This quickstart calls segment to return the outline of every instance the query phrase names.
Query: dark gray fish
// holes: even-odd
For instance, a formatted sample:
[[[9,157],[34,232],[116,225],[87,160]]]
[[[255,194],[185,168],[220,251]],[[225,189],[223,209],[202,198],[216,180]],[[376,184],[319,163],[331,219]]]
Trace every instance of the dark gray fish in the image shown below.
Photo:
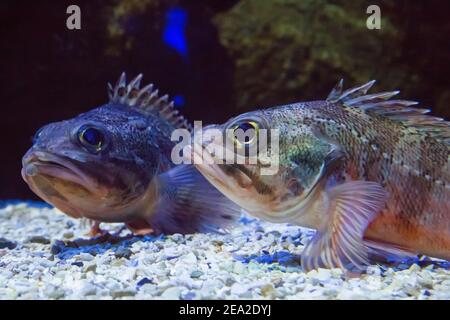
[[[140,90],[141,74],[127,84],[123,73],[115,87],[108,85],[109,103],[71,119],[46,125],[37,132],[32,146],[23,158],[22,176],[36,194],[68,215],[75,218],[87,218],[96,222],[93,231],[98,231],[99,222],[124,222],[135,234],[158,233],[190,233],[216,230],[233,222],[240,212],[239,208],[218,192],[193,166],[184,165],[174,166],[170,157],[174,143],[170,139],[172,131],[178,128],[190,129],[188,122],[180,115],[167,95],[160,97],[151,83]]]

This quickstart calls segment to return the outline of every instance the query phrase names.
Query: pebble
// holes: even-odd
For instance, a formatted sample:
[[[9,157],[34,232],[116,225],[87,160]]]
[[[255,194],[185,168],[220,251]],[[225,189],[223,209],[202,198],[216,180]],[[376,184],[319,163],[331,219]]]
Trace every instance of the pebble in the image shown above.
[[[330,279],[331,277],[331,271],[328,269],[319,268],[316,272],[316,278],[321,281],[326,281]]]
[[[161,297],[162,299],[171,300],[176,300],[180,298],[181,291],[180,288],[176,287],[169,287],[171,288],[167,288],[162,294]]]
[[[261,287],[261,293],[263,297],[267,297],[272,298],[275,296],[276,292],[274,288],[271,284],[268,284]]]
[[[241,296],[247,293],[249,289],[248,288],[248,287],[243,285],[240,283],[234,283],[231,287],[231,293],[237,295],[237,296]]]
[[[152,282],[152,280],[148,278],[144,277],[144,278],[137,282],[137,285],[136,283],[137,288],[139,288],[145,285],[146,284],[151,284]]]
[[[183,257],[182,256],[182,261],[188,265],[195,265],[193,264],[197,263],[197,257],[192,253],[193,252],[189,253]]]
[[[15,248],[16,248],[17,244],[15,242],[7,240],[8,239],[0,238],[0,249],[7,249],[11,250]]]
[[[115,257],[118,258],[122,258],[129,259],[133,253],[130,249],[122,247],[120,247],[115,253]]]
[[[97,287],[92,284],[88,283],[86,284],[80,288],[80,292],[81,296],[95,296],[97,292]]]
[[[31,236],[25,241],[31,243],[46,244],[50,244],[50,240],[47,238],[43,236]]]
[[[84,263],[83,265],[83,262],[80,262],[76,261],[78,262],[73,262],[72,265],[80,267],[83,267]]]
[[[305,273],[299,264],[298,257],[314,232],[297,226],[267,223],[245,216],[238,225],[225,234],[195,234],[187,235],[175,234],[167,237],[153,238],[132,237],[126,232],[115,238],[99,238],[98,242],[86,236],[89,228],[54,209],[29,207],[25,203],[0,209],[0,251],[0,299],[206,299],[428,299],[450,299],[450,275],[449,264],[430,259],[416,261],[396,266],[373,265],[360,277],[349,277],[340,269],[320,269]],[[121,224],[101,224],[112,233],[120,229]]]
[[[133,289],[129,288],[128,289],[124,289],[116,290],[112,292],[112,297],[115,298],[131,297],[135,295],[136,293],[137,292]]]
[[[184,300],[192,300],[196,298],[196,293],[192,291],[190,291],[186,293],[181,296],[181,299]]]
[[[172,242],[173,241],[177,243],[180,243],[184,241],[184,236],[181,234],[175,234],[171,235]]]
[[[94,256],[89,253],[80,253],[78,256],[81,261],[92,261],[94,260]]]
[[[95,263],[91,263],[87,264],[83,270],[86,273],[90,272],[94,272],[95,273],[97,269],[97,264]]]
[[[244,264],[240,262],[236,262],[234,265],[233,272],[240,275],[245,273],[247,270],[246,266]]]
[[[65,295],[65,291],[52,285],[51,285],[44,289],[44,293],[48,298],[53,299],[59,299],[64,297]]]
[[[201,277],[204,273],[202,271],[196,270],[197,271],[193,271],[190,276],[192,278],[197,278]]]
[[[63,233],[63,237],[67,239],[73,238],[74,237],[74,233],[71,231],[67,231]]]

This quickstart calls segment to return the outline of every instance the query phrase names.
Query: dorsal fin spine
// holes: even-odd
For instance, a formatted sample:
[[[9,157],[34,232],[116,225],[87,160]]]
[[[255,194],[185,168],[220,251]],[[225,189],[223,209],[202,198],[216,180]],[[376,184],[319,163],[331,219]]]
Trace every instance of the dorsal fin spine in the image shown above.
[[[387,100],[391,98],[400,93],[400,91],[392,91],[390,92],[386,92],[373,94],[365,96],[361,96],[347,101],[348,104],[356,104],[366,100],[374,100],[372,101],[381,100],[379,101]]]
[[[192,128],[188,121],[175,109],[174,101],[169,101],[169,97],[167,94],[159,98],[159,90],[154,88],[154,84],[149,84],[140,89],[140,84],[143,77],[141,73],[127,84],[126,81],[126,74],[123,72],[114,87],[108,82],[108,95],[110,103],[120,103],[130,107],[134,107],[139,109],[145,113],[156,113],[177,128],[185,128],[191,130]]]
[[[432,136],[447,145],[450,152],[450,122],[446,121],[445,119],[428,115],[430,109],[411,107],[419,103],[415,101],[398,99],[394,100],[388,100],[399,93],[399,91],[384,92],[372,94],[367,94],[368,90],[374,85],[375,81],[373,80],[361,86],[349,89],[342,93],[342,79],[331,92],[326,101],[332,103],[339,103],[347,107],[356,108],[373,112],[378,115],[402,123],[407,126],[413,127]]]

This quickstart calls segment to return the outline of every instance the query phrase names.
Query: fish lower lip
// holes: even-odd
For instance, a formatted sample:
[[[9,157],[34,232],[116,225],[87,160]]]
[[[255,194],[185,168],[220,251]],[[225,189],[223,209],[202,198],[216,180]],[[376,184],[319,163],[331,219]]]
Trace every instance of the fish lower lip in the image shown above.
[[[45,166],[53,168],[58,168],[71,171],[70,167],[65,166],[60,163],[52,161],[40,160],[36,160],[28,162],[24,166],[24,173],[28,176],[34,176],[38,174],[40,169],[39,168],[43,166]]]
[[[78,184],[91,191],[94,191],[96,187],[96,183],[74,164],[71,163],[69,159],[65,159],[56,155],[38,151],[32,154],[25,160],[23,165],[22,174],[25,180],[28,177],[32,178],[34,176],[41,174],[70,181]]]
[[[54,167],[59,167],[61,168],[70,170],[71,169],[66,166],[60,163],[52,161],[48,161],[44,160],[46,161],[42,161],[41,160],[42,164],[47,165]],[[32,162],[31,164],[33,164]]]
[[[207,150],[203,146],[199,145],[195,145],[194,148],[190,148],[191,155],[194,161],[194,164],[201,173],[213,180],[219,185],[221,185],[225,187],[229,187],[226,182],[229,179],[220,168],[219,165],[214,163],[213,158]],[[195,160],[199,160],[200,162],[196,164]]]
[[[38,174],[42,174],[55,177],[61,177],[61,173],[64,176],[71,175],[75,175],[73,171],[69,168],[64,166],[57,163],[44,161],[34,161],[25,166],[24,170],[26,175],[34,176]]]
[[[24,175],[28,176],[32,176],[31,177],[36,175],[38,171],[38,169],[36,165],[32,163],[26,165],[23,170]]]

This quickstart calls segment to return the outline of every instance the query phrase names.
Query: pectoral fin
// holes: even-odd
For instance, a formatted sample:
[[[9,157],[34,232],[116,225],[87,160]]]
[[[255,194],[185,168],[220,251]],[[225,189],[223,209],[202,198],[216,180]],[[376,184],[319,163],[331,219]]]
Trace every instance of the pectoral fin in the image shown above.
[[[184,234],[200,232],[214,232],[232,225],[240,216],[240,207],[233,203],[208,182],[193,165],[180,165],[160,175],[159,180],[160,199],[152,215],[146,219],[149,227],[156,233],[162,233],[167,234],[180,233]]]
[[[387,262],[391,261],[395,262],[399,262],[408,259],[416,257],[417,253],[413,252],[411,249],[396,245],[385,242],[367,240],[367,238],[364,242],[368,249],[369,254],[372,260]]]
[[[319,228],[312,240],[308,243],[303,252],[301,262],[303,267],[306,271],[320,267],[327,268],[335,268],[350,269],[355,268],[360,272],[369,264],[368,253],[368,248],[364,242],[363,237],[365,231],[368,225],[384,206],[387,195],[385,191],[378,183],[366,181],[351,181],[331,188],[325,192],[323,203],[319,210],[323,210],[322,214],[326,218],[323,226]]]

